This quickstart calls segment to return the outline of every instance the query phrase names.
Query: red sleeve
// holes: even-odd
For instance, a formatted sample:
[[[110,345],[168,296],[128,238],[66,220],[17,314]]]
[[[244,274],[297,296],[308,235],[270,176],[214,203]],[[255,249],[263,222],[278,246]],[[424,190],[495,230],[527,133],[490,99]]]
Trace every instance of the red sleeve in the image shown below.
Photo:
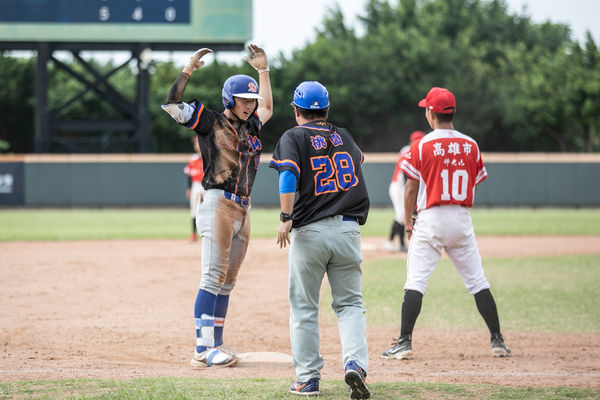
[[[414,142],[411,146],[409,150],[402,156],[401,163],[401,167],[402,171],[406,174],[408,178],[419,181],[421,177],[420,171],[421,167],[421,162],[420,157],[419,146],[420,140]]]

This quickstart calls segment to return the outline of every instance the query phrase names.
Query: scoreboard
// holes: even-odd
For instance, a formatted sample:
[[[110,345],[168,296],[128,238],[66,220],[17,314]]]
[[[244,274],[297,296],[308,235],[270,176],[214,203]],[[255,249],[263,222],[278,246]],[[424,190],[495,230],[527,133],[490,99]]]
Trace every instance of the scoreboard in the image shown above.
[[[252,37],[252,0],[0,0],[0,42],[109,42],[208,43],[244,43]]]
[[[92,0],[88,1],[76,0],[24,0],[16,1],[0,0],[0,22],[25,23],[137,23],[190,23],[190,0]]]

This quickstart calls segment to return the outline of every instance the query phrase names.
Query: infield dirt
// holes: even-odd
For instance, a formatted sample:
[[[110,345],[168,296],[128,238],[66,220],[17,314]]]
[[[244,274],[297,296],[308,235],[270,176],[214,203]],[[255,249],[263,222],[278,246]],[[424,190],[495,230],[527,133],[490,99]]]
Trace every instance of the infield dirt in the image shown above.
[[[193,306],[200,274],[200,244],[174,240],[129,240],[123,241],[0,242],[0,267],[2,287],[0,294],[0,335],[2,347],[0,362],[0,381],[84,378],[185,377],[288,377],[294,379],[294,371],[290,364],[279,359],[247,358],[234,367],[194,369],[188,365],[193,347]],[[370,357],[369,382],[410,381],[460,383],[486,383],[520,386],[551,386],[600,387],[600,334],[566,333],[504,332],[513,353],[508,359],[498,359],[491,357],[487,331],[433,331],[421,329],[414,344],[415,358],[409,361],[383,360],[378,356],[398,333],[398,328],[381,328],[370,325],[367,312],[368,338]],[[225,330],[226,343],[241,353],[290,353],[288,322],[287,277],[287,250],[278,250],[274,239],[252,239],[231,302]],[[482,237],[477,239],[483,256],[555,255],[600,253],[600,236],[560,237]],[[321,320],[321,352],[325,360],[323,379],[343,379],[337,325]],[[383,238],[363,238],[364,260],[393,256],[404,267],[404,254],[392,254],[382,251]]]

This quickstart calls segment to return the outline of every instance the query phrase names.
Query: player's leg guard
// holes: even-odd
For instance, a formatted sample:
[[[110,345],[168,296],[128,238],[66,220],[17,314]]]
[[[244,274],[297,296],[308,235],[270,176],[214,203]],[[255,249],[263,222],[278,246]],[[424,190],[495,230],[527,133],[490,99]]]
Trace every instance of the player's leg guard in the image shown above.
[[[405,246],[405,227],[403,224],[399,224],[399,234],[401,247],[404,248]]]
[[[394,220],[391,231],[389,239],[391,241],[393,241],[396,236],[399,235],[400,235],[400,224],[396,221]]]
[[[492,335],[496,334],[500,334],[500,326],[498,314],[496,304],[490,290],[488,289],[483,289],[474,295],[475,301],[479,312],[483,318],[489,330]]]
[[[206,350],[207,347],[214,347],[214,313],[216,300],[217,296],[202,289],[199,289],[195,305],[194,314],[195,318],[196,342],[196,351],[200,353]]]
[[[402,306],[401,319],[401,337],[406,338],[411,338],[415,323],[421,310],[423,294],[414,290],[406,290],[405,293]]]
[[[215,347],[214,340],[214,328],[215,320],[214,316],[210,316],[206,314],[202,314],[200,318],[195,318],[196,338],[196,352],[204,352],[207,348],[211,348]]]
[[[224,323],[227,312],[229,300],[230,295],[217,295],[214,314],[215,318],[215,327],[214,331],[215,347],[219,346],[223,344],[223,335]]]

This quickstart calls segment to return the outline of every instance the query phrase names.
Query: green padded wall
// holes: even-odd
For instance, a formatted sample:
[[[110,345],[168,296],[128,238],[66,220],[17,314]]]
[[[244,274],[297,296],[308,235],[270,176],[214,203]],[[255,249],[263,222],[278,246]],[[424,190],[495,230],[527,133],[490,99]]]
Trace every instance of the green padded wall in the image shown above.
[[[182,171],[186,162],[133,162],[60,162],[26,161],[24,165],[24,206],[90,206],[97,207],[124,206],[128,207],[145,206],[186,206],[185,194],[187,179]],[[582,207],[600,207],[600,162],[485,162],[489,176],[477,189],[475,206]],[[394,162],[364,162],[363,173],[373,206],[391,207],[388,192],[388,186],[394,167]],[[254,206],[278,206],[277,173],[265,163],[261,162],[252,195]]]

